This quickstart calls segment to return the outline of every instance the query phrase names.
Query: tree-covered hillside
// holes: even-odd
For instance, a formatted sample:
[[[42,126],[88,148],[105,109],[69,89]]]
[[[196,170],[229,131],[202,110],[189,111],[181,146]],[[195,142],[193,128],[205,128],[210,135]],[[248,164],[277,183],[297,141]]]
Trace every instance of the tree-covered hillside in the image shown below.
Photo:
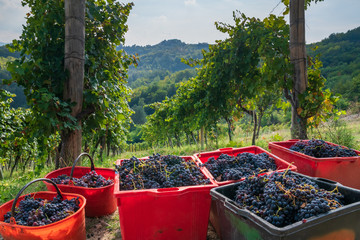
[[[359,101],[360,91],[360,27],[344,33],[340,33],[332,34],[327,38],[320,42],[311,44],[307,46],[309,55],[313,56],[318,54],[320,55],[320,59],[323,63],[322,74],[327,80],[327,86],[336,93],[342,94],[345,99],[349,101]],[[317,47],[315,51],[310,50],[315,47]]]
[[[14,102],[11,103],[11,106],[16,108],[19,107],[26,107],[26,98],[23,91],[23,88],[19,87],[16,83],[14,83],[10,85],[2,85],[1,87],[1,80],[4,79],[8,79],[10,78],[10,74],[6,69],[6,64],[8,61],[12,61],[21,55],[17,52],[12,53],[4,46],[0,46],[0,84],[1,88],[6,90],[16,95],[15,99],[14,97]]]
[[[141,124],[146,121],[145,117],[148,115],[153,113],[153,109],[143,106],[156,102],[160,102],[167,97],[170,97],[175,94],[177,87],[177,83],[187,80],[195,75],[195,70],[191,68],[180,60],[183,58],[186,59],[192,58],[197,59],[202,57],[202,50],[208,50],[209,45],[207,43],[191,44],[187,44],[179,40],[174,39],[170,40],[165,40],[153,46],[125,46],[121,47],[129,54],[136,55],[139,57],[139,62],[137,67],[130,67],[128,73],[129,77],[128,81],[129,85],[134,91],[130,105],[135,112],[132,118],[135,124]]]
[[[201,49],[208,50],[209,45],[207,43],[187,44],[179,40],[174,39],[172,40],[165,40],[155,45],[139,46],[135,45],[131,46],[119,46],[118,49],[122,48],[128,53],[133,55],[137,54],[139,58],[139,63],[137,68],[131,66],[128,73],[129,78],[128,81],[129,85],[134,91],[133,97],[130,105],[134,110],[139,109],[139,106],[149,104],[155,101],[160,101],[167,97],[172,96],[176,89],[176,84],[181,77],[182,81],[195,75],[195,70],[189,71],[190,67],[181,61],[182,58],[202,58]],[[347,101],[359,101],[358,97],[360,94],[360,27],[344,33],[336,33],[332,34],[327,38],[319,42],[307,45],[308,54],[312,56],[319,54],[320,59],[323,63],[322,74],[327,80],[327,86],[335,92],[342,94]],[[4,62],[11,57],[18,57],[20,53],[12,53],[7,50],[5,46],[0,46],[0,54],[2,65],[0,72],[0,78],[9,78],[9,73],[5,70]],[[3,86],[7,89],[19,95],[19,89],[15,86]],[[150,114],[152,110],[145,108],[145,113]],[[317,46],[315,51],[310,50]],[[20,99],[15,100],[17,103]]]
[[[182,70],[189,68],[187,65],[181,62],[181,58],[201,58],[202,54],[201,53],[202,49],[208,49],[208,43],[188,44],[176,39],[170,40],[165,40],[155,45],[139,46],[135,45],[131,46],[126,46],[120,47],[130,54],[134,55],[138,53],[140,61],[136,71],[145,70],[167,70],[171,72]]]
[[[126,46],[118,47],[123,49],[128,53],[132,55],[138,55],[139,59],[138,67],[130,67],[128,74],[129,76],[128,83],[133,89],[161,80],[175,72],[190,68],[190,67],[181,61],[182,58],[188,59],[189,58],[202,58],[201,50],[208,50],[208,43],[188,44],[176,39],[165,40],[155,45],[139,46],[135,45],[131,46]]]

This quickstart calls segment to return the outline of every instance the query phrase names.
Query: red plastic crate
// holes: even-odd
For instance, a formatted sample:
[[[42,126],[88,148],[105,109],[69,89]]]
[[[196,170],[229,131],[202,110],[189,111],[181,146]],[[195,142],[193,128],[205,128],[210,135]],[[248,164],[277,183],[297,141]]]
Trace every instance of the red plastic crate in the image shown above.
[[[234,148],[222,148],[214,151],[208,152],[199,153],[194,155],[201,163],[205,163],[209,158],[213,157],[216,159],[222,154],[226,154],[230,156],[237,156],[238,154],[246,152],[255,154],[266,153],[271,157],[274,158],[275,163],[277,167],[276,171],[283,171],[287,169],[294,171],[298,171],[296,165],[292,164],[291,164],[272,154],[260,147],[256,146],[248,146],[250,147]],[[241,180],[216,181],[211,173],[204,167],[206,172],[215,182],[218,186],[220,186],[236,182]],[[262,173],[260,174],[264,174],[266,173]]]
[[[333,180],[339,182],[344,185],[355,188],[360,189],[360,179],[358,175],[360,171],[360,156],[351,157],[317,158],[310,156],[291,150],[290,151],[290,147],[296,143],[298,139],[287,140],[289,141],[275,142],[269,142],[269,148],[273,154],[279,157],[288,162],[292,162],[298,167],[298,172],[310,176],[315,177],[319,177]],[[329,142],[325,142],[329,144],[337,146],[336,144]],[[354,151],[359,155],[360,155],[360,151]],[[308,141],[307,139],[302,141]]]
[[[114,183],[107,186],[96,188],[90,188],[78,186],[61,184],[56,184],[63,192],[79,194],[83,196],[87,199],[87,203],[85,209],[85,213],[87,217],[96,217],[103,216],[111,214],[116,211],[116,199],[113,194],[114,188]],[[112,179],[114,182],[115,174],[114,169],[106,168],[98,168],[94,167],[97,174],[102,175],[106,179]],[[72,167],[66,167],[51,172],[44,176],[49,179],[55,178],[63,174],[70,176],[70,174]],[[76,167],[74,170],[73,177],[78,178],[83,176],[91,171],[91,167]],[[45,183],[49,191],[55,191],[54,186],[46,182]]]
[[[217,185],[210,179],[211,183],[207,185],[188,186],[180,187],[155,189],[131,190],[120,191],[119,179],[119,175],[116,173],[115,182],[114,194],[117,199],[119,213],[121,233],[123,240],[131,240],[135,239],[142,240],[146,239],[173,240],[183,240],[187,239],[196,240],[205,240],[207,235],[208,223],[211,199],[209,191]],[[194,161],[193,156],[182,156],[182,158],[188,161]],[[116,164],[121,164],[123,160],[118,160]],[[201,170],[206,178],[209,177]],[[139,159],[144,160],[145,158]]]

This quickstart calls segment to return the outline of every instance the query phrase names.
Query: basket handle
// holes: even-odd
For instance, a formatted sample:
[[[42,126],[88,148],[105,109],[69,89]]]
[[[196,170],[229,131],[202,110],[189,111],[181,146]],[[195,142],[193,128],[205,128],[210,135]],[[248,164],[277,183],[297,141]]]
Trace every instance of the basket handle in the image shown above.
[[[94,171],[95,169],[94,163],[92,158],[88,153],[84,152],[80,154],[75,160],[71,170],[70,179],[71,181],[73,178],[73,173],[75,166],[77,162],[82,156],[86,156],[90,159],[91,163],[91,171]]]
[[[26,184],[18,193],[13,202],[11,210],[11,214],[10,223],[15,224],[16,222],[14,217],[15,213],[15,207],[18,200],[18,199],[24,190],[30,185],[36,182],[41,181],[45,181],[50,183],[53,184],[57,192],[57,194],[61,196],[61,199],[63,199],[63,197],[60,190],[55,183],[51,180],[47,178],[38,178],[40,179],[36,179]]]

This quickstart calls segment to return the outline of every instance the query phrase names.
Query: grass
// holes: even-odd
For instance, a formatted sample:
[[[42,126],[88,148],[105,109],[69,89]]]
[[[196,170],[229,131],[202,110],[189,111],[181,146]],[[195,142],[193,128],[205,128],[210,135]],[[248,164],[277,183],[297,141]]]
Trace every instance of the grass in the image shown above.
[[[127,159],[133,156],[140,157],[148,156],[154,153],[179,155],[181,156],[190,155],[204,151],[210,151],[226,147],[242,147],[251,145],[251,133],[238,127],[234,134],[233,140],[230,143],[226,135],[219,139],[218,144],[213,141],[208,141],[203,150],[199,145],[186,145],[179,147],[170,148],[170,147],[155,148],[144,151],[130,152],[123,153],[117,156],[105,157],[104,161],[100,161],[98,157],[94,156],[94,163],[96,167],[114,168],[114,165],[117,159]],[[0,181],[0,205],[10,200],[14,199],[19,190],[29,182],[34,179],[43,177],[54,169],[54,166],[46,166],[37,174],[30,169],[23,171],[15,171],[12,177],[9,176],[9,172],[4,171],[4,179]],[[117,211],[107,216],[96,218],[86,218],[86,231],[88,239],[121,239],[121,234],[119,222],[119,215]],[[345,134],[350,134],[352,139],[353,148],[360,149],[360,116],[353,118],[345,118],[346,123],[343,127],[337,129],[329,123],[322,126],[318,129],[309,132],[309,138],[315,137],[316,138],[327,136],[327,132],[332,131],[338,139],[343,139]],[[259,138],[256,142],[256,145],[268,150],[268,143],[272,141],[282,141],[291,139],[289,126],[284,125],[270,126],[263,129]],[[24,193],[36,192],[46,190],[46,185],[38,182],[30,186]],[[83,158],[81,166],[90,166],[90,162],[87,158]]]
[[[192,155],[199,152],[215,150],[219,148],[230,147],[242,147],[251,145],[251,134],[248,130],[237,127],[234,134],[233,140],[230,143],[226,135],[218,140],[218,144],[214,141],[209,141],[202,150],[199,144],[195,145],[187,145],[172,148],[168,147],[156,148],[134,152],[125,152],[117,156],[105,157],[102,163],[97,156],[94,157],[94,163],[96,167],[114,168],[114,165],[117,159],[127,159],[133,156],[140,158],[151,155],[154,153],[180,155],[178,156]],[[334,143],[341,144],[341,142],[336,142],[336,139],[347,141],[351,138],[350,147],[356,149],[360,149],[360,115],[345,116],[343,119],[344,124],[342,128],[335,129],[329,122],[315,130],[309,132],[309,138],[318,138],[321,136],[326,141],[327,132],[332,131],[335,135]],[[9,172],[4,171],[4,179],[0,181],[0,205],[10,200],[14,199],[19,190],[29,182],[34,179],[43,177],[54,169],[54,166],[46,166],[37,174],[33,171],[29,169],[23,171],[15,171],[12,177],[9,176]],[[263,128],[259,138],[256,142],[256,145],[268,150],[268,142],[275,141],[282,141],[291,139],[289,126],[285,125],[275,125]],[[46,190],[45,184],[35,183],[24,192],[26,193]],[[82,166],[90,166],[90,162],[87,158],[83,158],[82,162]]]

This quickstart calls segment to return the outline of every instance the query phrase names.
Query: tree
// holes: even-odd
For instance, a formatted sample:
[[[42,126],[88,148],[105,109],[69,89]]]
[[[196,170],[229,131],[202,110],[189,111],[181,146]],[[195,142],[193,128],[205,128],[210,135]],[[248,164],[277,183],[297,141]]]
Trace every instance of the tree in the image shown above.
[[[319,69],[321,63],[316,60],[309,66],[309,79],[303,93],[299,93],[293,80],[292,67],[289,57],[289,28],[283,17],[278,17],[271,15],[263,20],[246,17],[243,13],[238,16],[234,13],[235,26],[224,24],[218,24],[217,28],[221,31],[228,34],[228,38],[209,47],[209,52],[204,51],[202,60],[188,60],[187,63],[194,66],[200,65],[196,76],[180,86],[173,98],[158,106],[155,112],[155,116],[159,115],[158,122],[149,121],[147,129],[154,123],[153,128],[158,128],[161,120],[172,124],[166,126],[167,132],[177,129],[184,129],[184,123],[192,122],[196,128],[216,126],[217,122],[221,119],[227,120],[230,130],[232,120],[239,117],[243,113],[249,114],[253,119],[254,124],[252,144],[254,144],[259,131],[261,118],[265,111],[282,100],[280,94],[283,90],[286,97],[292,101],[297,101],[296,114],[304,121],[305,133],[308,126],[316,126],[321,121],[325,120],[336,111],[333,106],[337,99],[329,90],[324,89],[325,80],[321,75]],[[168,118],[168,113],[175,117]],[[231,131],[229,131],[229,139],[231,139]]]
[[[212,119],[213,124],[221,118],[225,119],[228,124],[229,139],[231,142],[231,133],[232,123],[234,116],[244,113],[248,114],[253,118],[254,126],[252,143],[255,144],[256,134],[260,127],[259,120],[266,109],[277,101],[277,97],[280,98],[277,89],[281,88],[281,83],[283,76],[288,74],[289,70],[288,57],[288,28],[283,17],[278,18],[272,15],[262,21],[255,18],[249,18],[242,14],[237,15],[234,12],[234,18],[235,26],[221,23],[217,23],[217,27],[220,31],[228,34],[230,37],[222,41],[218,41],[215,45],[209,47],[209,52],[204,52],[202,60],[198,61],[201,66],[197,76],[200,85],[203,85],[203,94],[197,94],[200,98],[193,101],[201,103],[195,112],[203,115],[205,119]],[[264,94],[270,93],[276,97],[268,99],[272,101],[263,102]],[[194,90],[201,89],[201,87],[192,89]],[[180,100],[180,105],[184,102]]]
[[[4,83],[10,83],[16,81],[19,85],[24,87],[24,92],[36,123],[32,129],[35,135],[45,138],[61,133],[62,141],[66,134],[78,129],[89,132],[99,129],[105,129],[109,122],[115,125],[112,130],[117,131],[115,135],[120,139],[124,139],[131,112],[128,105],[130,90],[127,86],[127,70],[130,64],[135,64],[137,59],[115,48],[124,42],[124,35],[127,30],[126,21],[133,4],[123,4],[110,0],[102,1],[90,0],[86,1],[85,28],[85,62],[84,83],[83,87],[79,86],[83,91],[83,101],[79,104],[80,100],[68,99],[68,94],[64,94],[65,90],[65,81],[68,75],[64,70],[65,28],[64,1],[52,0],[41,1],[23,0],[21,4],[29,6],[30,10],[26,17],[27,21],[19,40],[14,40],[11,46],[7,46],[11,51],[20,51],[20,58],[8,64],[7,68],[12,78]],[[82,103],[81,111],[72,109],[75,105],[79,108]]]

